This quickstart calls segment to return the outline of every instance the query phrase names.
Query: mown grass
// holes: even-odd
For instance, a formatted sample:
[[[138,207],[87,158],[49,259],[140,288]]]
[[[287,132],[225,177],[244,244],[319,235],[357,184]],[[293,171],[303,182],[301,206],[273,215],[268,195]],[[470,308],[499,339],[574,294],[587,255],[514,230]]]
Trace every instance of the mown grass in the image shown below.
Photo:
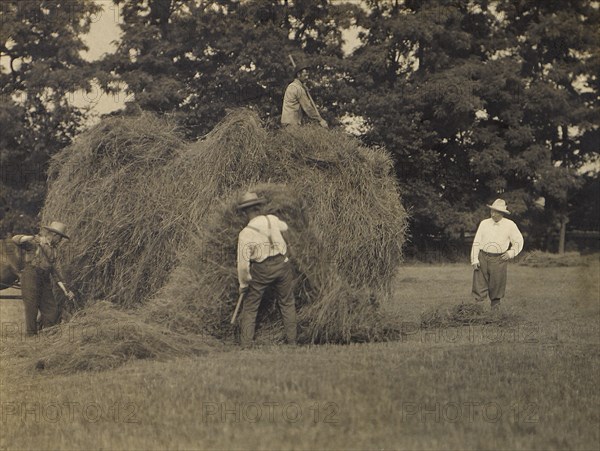
[[[600,442],[600,385],[600,333],[598,266],[567,268],[534,268],[511,265],[505,309],[520,319],[516,327],[480,326],[419,330],[420,313],[432,307],[469,301],[471,271],[464,265],[401,267],[395,290],[394,302],[386,307],[391,314],[401,313],[405,335],[397,342],[340,346],[285,347],[271,346],[244,351],[233,346],[200,358],[182,358],[166,361],[135,361],[115,370],[98,373],[80,373],[68,376],[48,376],[15,350],[28,344],[19,334],[2,334],[2,409],[0,449],[62,448],[67,449],[454,449],[598,449]],[[19,301],[1,301],[0,310],[3,325],[22,318]]]

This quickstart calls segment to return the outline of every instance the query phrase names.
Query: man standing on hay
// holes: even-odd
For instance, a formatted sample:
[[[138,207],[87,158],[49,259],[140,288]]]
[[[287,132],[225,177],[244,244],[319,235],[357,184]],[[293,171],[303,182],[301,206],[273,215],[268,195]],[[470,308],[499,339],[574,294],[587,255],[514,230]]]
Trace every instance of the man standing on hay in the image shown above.
[[[247,347],[251,345],[254,339],[257,314],[264,293],[268,287],[272,286],[278,298],[279,306],[283,320],[285,333],[288,344],[296,344],[297,328],[295,302],[293,294],[293,275],[290,260],[286,257],[287,245],[282,234],[288,230],[287,224],[274,215],[260,215],[260,206],[265,203],[266,199],[258,197],[256,193],[249,192],[244,194],[238,209],[246,214],[249,220],[247,226],[239,233],[238,244],[237,266],[240,291],[244,296],[240,322],[242,347]]]
[[[492,205],[488,205],[491,217],[482,221],[477,230],[471,250],[471,261],[474,271],[472,289],[472,293],[476,301],[483,302],[488,294],[492,309],[498,309],[502,298],[504,297],[507,277],[507,268],[508,260],[516,257],[523,249],[524,241],[523,236],[514,222],[503,216],[511,213],[507,210],[506,201],[497,198]]]
[[[66,289],[55,266],[57,254],[57,248],[62,239],[69,239],[65,224],[56,221],[47,226],[43,226],[39,234],[34,236],[30,235],[14,235],[11,240],[22,249],[24,257],[24,268],[20,277],[22,295],[24,307],[26,332],[28,336],[36,335],[38,331],[37,315],[39,310],[41,316],[39,325],[40,329],[57,324],[60,312],[59,305],[53,294],[51,280],[52,275],[70,301],[74,300],[74,294]]]
[[[328,124],[320,115],[314,102],[306,86],[306,84],[309,79],[309,72],[310,66],[306,65],[298,65],[295,70],[295,79],[288,86],[285,92],[283,102],[281,120],[282,126],[293,125],[302,125],[304,115],[308,116],[308,118],[319,123],[323,127],[327,128]]]

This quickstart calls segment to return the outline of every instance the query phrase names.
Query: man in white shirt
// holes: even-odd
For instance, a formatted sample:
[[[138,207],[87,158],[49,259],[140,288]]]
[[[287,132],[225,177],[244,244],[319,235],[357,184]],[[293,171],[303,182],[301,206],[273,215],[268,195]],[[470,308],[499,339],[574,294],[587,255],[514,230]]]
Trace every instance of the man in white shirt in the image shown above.
[[[316,121],[323,127],[327,128],[328,124],[320,115],[312,98],[306,86],[306,84],[309,79],[309,66],[298,66],[295,75],[294,81],[288,85],[285,92],[283,102],[281,120],[281,125],[301,125],[305,115],[310,119]]]
[[[524,243],[523,236],[514,222],[503,216],[511,213],[507,210],[506,201],[497,198],[492,205],[488,205],[491,213],[491,217],[482,221],[479,225],[473,243],[471,253],[471,261],[474,271],[473,278],[472,293],[476,301],[484,301],[489,294],[492,309],[497,309],[505,293],[508,260],[514,258],[522,251]]]
[[[265,203],[266,199],[258,197],[256,193],[249,192],[244,195],[238,209],[244,212],[249,220],[248,224],[239,234],[238,243],[237,267],[240,292],[245,292],[240,318],[241,338],[241,347],[247,347],[251,345],[254,339],[257,314],[264,293],[267,288],[272,286],[278,299],[280,311],[282,315],[286,339],[289,344],[296,344],[297,328],[295,302],[293,294],[293,276],[291,264],[286,256],[287,250],[287,244],[282,234],[288,230],[287,224],[274,215],[260,215],[261,205]]]

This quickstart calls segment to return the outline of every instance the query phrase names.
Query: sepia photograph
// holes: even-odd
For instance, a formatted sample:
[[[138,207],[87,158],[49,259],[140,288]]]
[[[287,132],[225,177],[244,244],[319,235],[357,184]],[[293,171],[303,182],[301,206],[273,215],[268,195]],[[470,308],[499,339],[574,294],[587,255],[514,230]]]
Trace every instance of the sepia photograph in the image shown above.
[[[0,450],[599,450],[600,438],[600,0],[0,0]]]

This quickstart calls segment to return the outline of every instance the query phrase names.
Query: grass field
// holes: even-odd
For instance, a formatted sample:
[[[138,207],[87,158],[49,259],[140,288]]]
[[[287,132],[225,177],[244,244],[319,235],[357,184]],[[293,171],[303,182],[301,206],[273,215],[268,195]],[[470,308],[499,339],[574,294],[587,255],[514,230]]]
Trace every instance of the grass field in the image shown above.
[[[513,327],[481,326],[420,330],[419,314],[431,307],[469,302],[471,272],[467,265],[412,266],[400,268],[393,303],[384,307],[403,316],[405,335],[395,342],[341,346],[270,346],[247,350],[229,347],[200,358],[181,358],[168,361],[135,361],[113,371],[53,377],[35,369],[27,354],[14,351],[28,345],[16,330],[23,318],[21,301],[0,300],[2,332],[0,449],[439,449],[600,449],[600,333],[599,266],[597,261],[591,267],[537,268],[510,265],[507,296],[502,309],[518,316],[519,322]]]

